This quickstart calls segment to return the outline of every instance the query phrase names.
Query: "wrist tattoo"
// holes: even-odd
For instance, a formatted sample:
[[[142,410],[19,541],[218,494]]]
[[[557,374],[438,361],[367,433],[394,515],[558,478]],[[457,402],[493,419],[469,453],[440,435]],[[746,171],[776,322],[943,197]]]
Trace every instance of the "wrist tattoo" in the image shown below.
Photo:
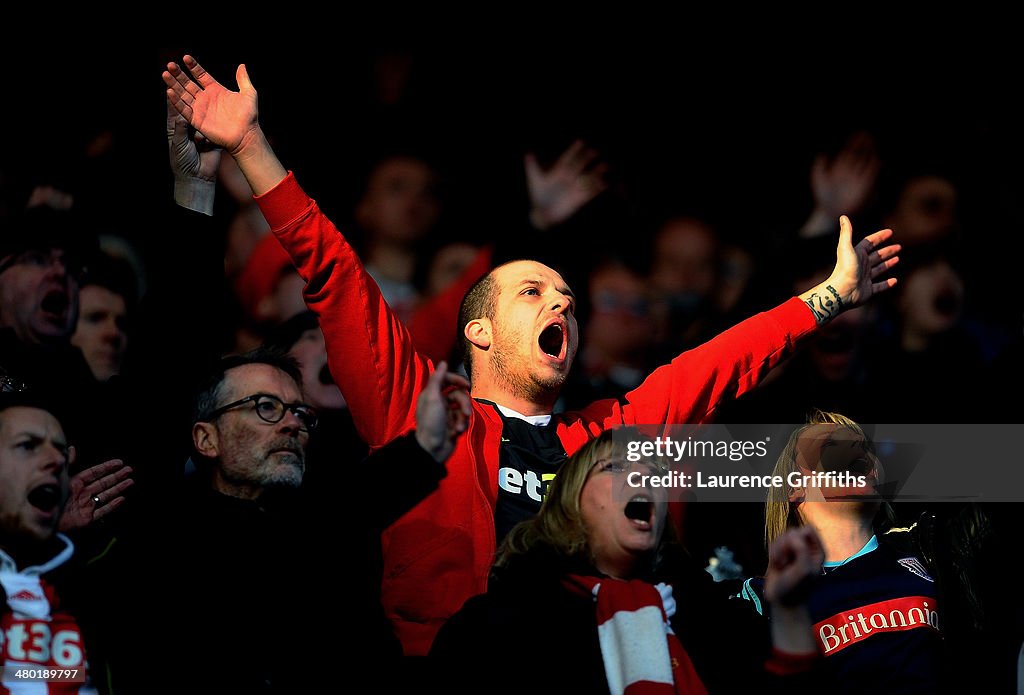
[[[839,309],[843,309],[844,305],[842,300],[840,296],[833,286],[827,284],[826,288],[834,297]]]
[[[805,303],[811,310],[819,324],[831,318],[838,313],[840,308],[831,297],[814,292],[805,299]]]

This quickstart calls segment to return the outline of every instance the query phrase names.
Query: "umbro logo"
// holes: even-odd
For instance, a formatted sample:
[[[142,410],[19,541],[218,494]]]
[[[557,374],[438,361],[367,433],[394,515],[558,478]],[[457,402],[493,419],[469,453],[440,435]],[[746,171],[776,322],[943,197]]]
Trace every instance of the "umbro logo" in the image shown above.
[[[26,589],[24,589],[14,594],[9,597],[9,600],[30,601],[43,600],[42,596],[37,595]]]

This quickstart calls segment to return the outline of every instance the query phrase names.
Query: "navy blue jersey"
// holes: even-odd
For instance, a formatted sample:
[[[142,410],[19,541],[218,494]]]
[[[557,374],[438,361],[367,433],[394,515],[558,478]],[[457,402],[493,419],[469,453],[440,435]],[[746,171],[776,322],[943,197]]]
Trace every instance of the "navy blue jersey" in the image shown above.
[[[834,679],[827,692],[876,692],[897,693],[937,692],[940,685],[941,656],[940,616],[934,582],[918,559],[883,545],[861,552],[844,562],[824,569],[808,601],[819,651],[825,656],[825,671]],[[745,581],[739,596],[752,601],[760,613],[766,609],[763,577]]]

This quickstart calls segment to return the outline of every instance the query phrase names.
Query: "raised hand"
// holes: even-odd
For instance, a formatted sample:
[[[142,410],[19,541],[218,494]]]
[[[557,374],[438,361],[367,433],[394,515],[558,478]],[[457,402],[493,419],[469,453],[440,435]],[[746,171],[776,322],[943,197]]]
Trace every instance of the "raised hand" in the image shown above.
[[[195,78],[191,79],[177,63],[169,63],[162,76],[167,88],[166,94],[169,104],[210,143],[226,150],[234,159],[249,185],[252,193],[258,196],[270,191],[286,177],[287,171],[275,155],[260,127],[258,120],[257,94],[249,78],[244,64],[237,67],[236,76],[239,92],[230,91],[213,78],[193,57],[186,55],[182,61]],[[205,171],[205,166],[201,161],[200,169]]]
[[[194,81],[175,63],[169,63],[162,77],[167,87],[167,97],[171,104],[191,125],[214,144],[227,150],[236,156],[243,147],[259,137],[257,94],[249,78],[244,64],[238,67],[236,75],[239,91],[235,92],[228,90],[210,75],[192,56],[185,55],[183,63],[193,75]]]
[[[533,153],[526,153],[524,163],[531,206],[530,220],[539,229],[548,229],[568,219],[607,188],[604,178],[609,166],[602,162],[595,163],[599,154],[594,150],[586,147],[582,141],[577,140],[564,152],[550,168],[543,170]]]
[[[898,254],[901,249],[900,244],[886,244],[893,234],[891,229],[880,230],[866,237],[855,246],[852,243],[852,224],[847,216],[843,215],[840,219],[840,235],[837,251],[837,263],[829,279],[800,296],[815,315],[819,323],[830,319],[843,310],[866,302],[873,296],[896,285],[896,278],[877,279],[897,264],[899,260]]]
[[[813,528],[805,526],[790,530],[775,540],[769,549],[769,563],[766,574],[764,587],[765,597],[771,604],[771,632],[773,645],[776,649],[790,654],[815,655],[817,651],[811,620],[807,605],[815,579],[820,573],[825,556],[823,547]]]
[[[831,161],[824,155],[818,155],[811,168],[811,186],[817,208],[831,219],[843,213],[855,214],[862,209],[874,187],[881,165],[873,140],[867,132],[859,132],[851,137],[840,152]]]
[[[437,462],[442,463],[451,455],[458,437],[467,429],[471,412],[471,404],[468,392],[469,382],[460,375],[447,372],[447,363],[443,361],[438,364],[418,398],[416,412],[416,440]]]
[[[765,579],[764,592],[767,600],[789,606],[798,605],[806,601],[810,583],[820,572],[824,558],[824,550],[813,528],[805,526],[788,531],[773,542],[769,550],[769,563]]]
[[[216,187],[216,175],[221,158],[222,149],[214,146],[196,130],[194,137],[189,137],[189,127],[187,121],[167,99],[167,133],[170,163],[174,176],[174,199],[180,206],[208,215],[213,215]]]
[[[167,135],[171,168],[176,178],[195,178],[210,182],[215,181],[221,157],[221,150],[213,146],[207,139],[197,132],[194,138],[188,136],[188,123],[168,99],[167,104]]]
[[[812,165],[810,176],[810,184],[814,199],[814,207],[811,214],[799,231],[799,236],[806,238],[819,237],[834,233],[835,219],[842,214],[856,214],[863,209],[876,184],[881,164],[872,138],[866,131],[852,135],[840,152],[832,160],[823,154],[819,154]]]
[[[81,529],[111,513],[125,502],[124,494],[135,482],[131,479],[132,469],[117,458],[88,468],[73,476],[70,481],[70,494],[59,522],[59,531],[66,532]]]

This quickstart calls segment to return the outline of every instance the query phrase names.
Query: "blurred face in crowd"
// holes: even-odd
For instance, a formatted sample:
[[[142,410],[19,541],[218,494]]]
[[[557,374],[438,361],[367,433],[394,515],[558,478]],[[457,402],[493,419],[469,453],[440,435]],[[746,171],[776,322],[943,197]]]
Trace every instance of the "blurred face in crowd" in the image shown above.
[[[601,358],[613,361],[628,361],[639,356],[651,344],[653,329],[646,283],[641,277],[623,266],[613,265],[599,268],[591,275],[589,284],[591,312],[586,325],[586,353],[597,352]]]
[[[922,176],[910,180],[904,188],[895,208],[885,219],[885,225],[892,228],[894,232],[894,240],[903,244],[914,244],[936,240],[948,234],[955,226],[956,220],[957,194],[952,182],[937,176]]]
[[[79,290],[77,275],[69,271],[69,262],[64,251],[59,249],[28,250],[11,259],[5,259],[4,263],[14,262],[0,273],[0,325],[13,328],[16,335],[23,342],[32,344],[68,340],[74,331],[78,314]]]
[[[906,329],[920,335],[929,336],[944,332],[953,327],[961,315],[964,303],[964,284],[960,276],[947,260],[937,259],[927,264],[914,269],[902,278],[899,299],[900,312]]]
[[[441,292],[459,278],[462,273],[475,259],[479,252],[474,246],[464,243],[452,243],[441,248],[435,255],[430,267],[427,279],[427,295],[432,296]]]
[[[214,460],[214,488],[224,494],[245,499],[256,499],[268,487],[298,487],[302,481],[305,463],[305,450],[309,434],[301,420],[288,409],[279,422],[271,423],[260,418],[252,401],[225,411],[211,422],[198,422],[193,428],[193,441],[197,451],[205,457]],[[262,394],[274,396],[284,403],[301,402],[302,395],[298,385],[288,374],[273,366],[264,364],[247,364],[229,370],[222,385],[218,408],[253,395]]]
[[[806,346],[817,373],[827,381],[841,381],[856,374],[863,345],[864,335],[870,319],[869,309],[862,305],[845,311],[837,316],[813,336]]]
[[[721,270],[717,287],[715,301],[717,310],[723,314],[727,314],[735,309],[741,300],[754,273],[755,267],[755,261],[753,255],[747,250],[737,245],[728,245],[720,251],[721,263]]]
[[[422,238],[437,222],[440,212],[440,204],[435,194],[436,178],[432,170],[422,161],[408,157],[393,157],[382,162],[371,172],[366,192],[358,204],[356,212],[358,224],[380,240],[395,242],[411,242]]]
[[[677,218],[669,221],[660,229],[655,240],[654,261],[650,280],[657,291],[667,296],[688,297],[693,301],[709,297],[715,289],[718,271],[718,242],[714,231],[705,223],[689,218]]]
[[[630,463],[621,458],[612,456],[595,462],[580,495],[580,510],[587,533],[588,543],[597,568],[606,574],[619,578],[628,578],[635,575],[637,569],[659,546],[665,523],[667,510],[667,488],[644,485],[630,485],[630,473],[636,472],[643,476],[655,476],[665,474],[655,466],[644,462]],[[641,479],[635,476],[634,482],[639,483]]]
[[[837,382],[850,378],[856,374],[863,348],[865,335],[872,319],[870,308],[862,305],[844,311],[822,326],[809,338],[804,347],[817,374],[826,381]],[[832,269],[822,269],[820,273],[797,279],[792,286],[795,294],[801,292],[807,287],[814,286],[825,280]]]
[[[73,461],[73,449],[69,448],[61,425],[51,413],[37,408],[17,406],[0,411],[0,521],[0,546],[13,554],[20,549],[52,538],[69,490],[68,467]]]
[[[574,314],[574,295],[560,275],[545,265],[531,261],[516,261],[499,267],[492,271],[497,293],[493,320],[485,318],[470,321],[465,328],[466,336],[471,342],[485,349],[480,358],[489,363],[490,373],[506,392],[529,401],[544,402],[552,401],[566,380],[578,347],[578,327]]]
[[[124,297],[104,287],[97,285],[87,285],[80,290],[80,313],[75,332],[70,341],[81,350],[95,378],[100,381],[105,381],[120,372],[127,344],[127,310]]]
[[[345,407],[346,403],[329,370],[324,335],[319,327],[314,327],[303,332],[288,353],[298,362],[302,373],[302,390],[308,403],[319,410],[337,410]]]

